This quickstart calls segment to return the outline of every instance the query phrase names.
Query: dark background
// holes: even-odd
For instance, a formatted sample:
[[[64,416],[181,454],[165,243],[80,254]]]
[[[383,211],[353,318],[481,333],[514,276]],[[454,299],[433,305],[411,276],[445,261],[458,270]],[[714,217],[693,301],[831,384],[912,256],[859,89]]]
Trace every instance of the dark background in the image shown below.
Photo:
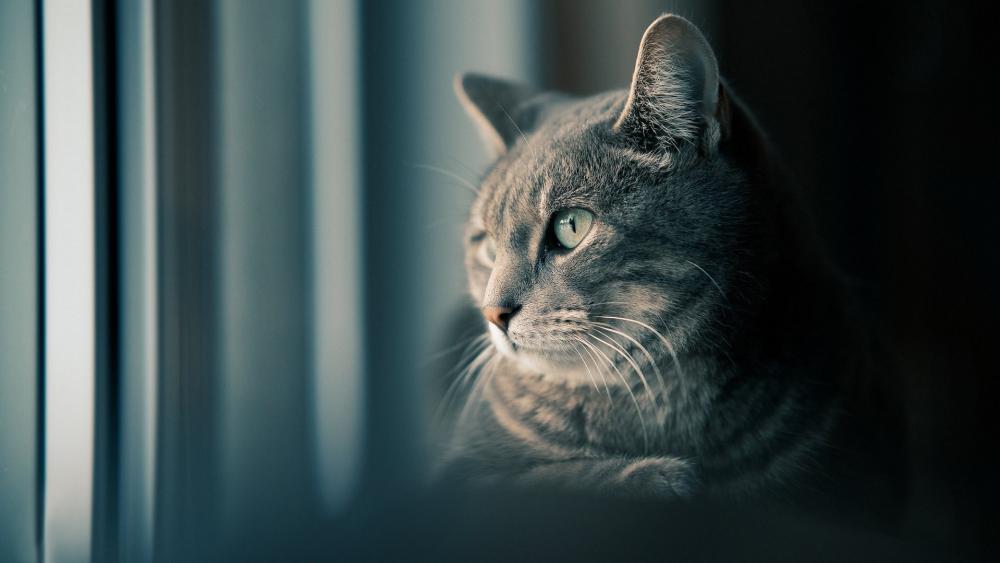
[[[918,536],[974,545],[989,541],[997,528],[995,469],[987,462],[994,437],[991,421],[997,366],[991,350],[997,316],[998,231],[993,215],[999,201],[992,154],[996,145],[988,70],[995,67],[983,4],[923,2],[892,4],[827,2],[774,2],[752,7],[747,3],[729,2],[725,8],[720,52],[736,88],[759,113],[801,185],[807,190],[823,231],[843,269],[869,285],[865,293],[895,373],[886,374],[904,408],[910,473],[907,529]]]
[[[707,28],[724,77],[757,115],[805,194],[838,263],[855,281],[890,360],[885,380],[904,409],[909,475],[906,529],[916,537],[971,546],[986,546],[998,528],[993,429],[997,369],[994,351],[998,307],[997,194],[995,95],[992,85],[996,67],[992,18],[986,2],[746,2],[725,0],[694,7],[708,13],[683,14]],[[606,88],[588,78],[588,59],[573,55],[595,30],[597,3],[546,2],[549,22],[564,24],[547,41],[546,75],[552,86],[572,91]]]

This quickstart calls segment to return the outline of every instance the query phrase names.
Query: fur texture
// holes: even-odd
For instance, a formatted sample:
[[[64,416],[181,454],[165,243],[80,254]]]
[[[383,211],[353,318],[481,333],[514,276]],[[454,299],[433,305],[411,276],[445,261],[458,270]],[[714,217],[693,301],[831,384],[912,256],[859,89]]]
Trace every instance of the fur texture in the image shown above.
[[[440,478],[454,481],[562,487],[630,496],[685,497],[702,493],[735,496],[783,495],[822,473],[844,405],[838,390],[851,365],[849,328],[837,284],[755,123],[720,80],[714,55],[698,30],[685,19],[668,15],[654,22],[643,37],[631,89],[580,99],[474,75],[458,77],[459,95],[499,157],[483,179],[466,228],[466,262],[470,293],[476,305],[514,308],[506,332],[483,321],[484,336],[471,345],[456,386],[470,384],[453,427]],[[551,245],[552,214],[571,207],[593,212],[593,225],[579,245],[567,250]]]

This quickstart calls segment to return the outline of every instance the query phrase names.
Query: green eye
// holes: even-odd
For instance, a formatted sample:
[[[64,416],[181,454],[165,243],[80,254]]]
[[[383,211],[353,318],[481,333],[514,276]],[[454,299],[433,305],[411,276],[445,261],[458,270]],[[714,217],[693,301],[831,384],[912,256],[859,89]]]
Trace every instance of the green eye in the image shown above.
[[[593,214],[586,210],[581,208],[562,209],[554,215],[552,223],[552,233],[558,244],[567,249],[571,249],[577,246],[589,232],[593,222]]]

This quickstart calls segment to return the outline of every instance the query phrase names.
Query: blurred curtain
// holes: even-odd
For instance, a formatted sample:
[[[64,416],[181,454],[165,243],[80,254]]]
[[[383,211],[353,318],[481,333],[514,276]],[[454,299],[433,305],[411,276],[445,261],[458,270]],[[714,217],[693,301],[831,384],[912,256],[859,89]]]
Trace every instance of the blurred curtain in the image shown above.
[[[35,3],[29,0],[0,1],[0,561],[34,561],[38,554],[39,425],[39,322],[40,302],[39,281],[40,267],[38,175],[38,97],[37,93]]]
[[[275,543],[326,516],[336,516],[353,501],[375,502],[419,479],[424,448],[423,365],[463,293],[460,227],[470,196],[450,173],[474,181],[486,158],[451,91],[452,74],[473,67],[530,81],[533,26],[527,3],[445,2],[419,6],[409,2],[176,2],[156,4],[156,280],[157,435],[155,485],[156,558],[170,561],[195,556],[208,546],[228,546],[227,557]]]

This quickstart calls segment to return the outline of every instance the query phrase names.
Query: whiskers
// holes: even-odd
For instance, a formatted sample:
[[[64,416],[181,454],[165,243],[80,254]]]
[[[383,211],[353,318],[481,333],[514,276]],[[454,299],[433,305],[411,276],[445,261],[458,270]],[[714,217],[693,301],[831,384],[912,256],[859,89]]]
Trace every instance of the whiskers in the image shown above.
[[[643,435],[644,452],[649,450],[649,432],[646,424],[644,412],[628,380],[618,367],[617,363],[610,358],[602,349],[586,341],[591,338],[607,346],[612,346],[611,344],[590,333],[584,333],[584,338],[578,341],[582,343],[595,353],[595,355],[603,358],[606,364],[611,367],[615,374],[619,377],[629,396],[635,408]],[[627,359],[645,384],[645,379],[637,365],[628,353],[621,348],[611,348]],[[613,406],[613,399],[609,391],[609,400],[611,400]],[[646,388],[652,398],[653,396],[647,385]]]
[[[479,194],[479,189],[468,180],[456,173],[440,167],[428,164],[420,163],[410,164],[411,167],[435,172],[450,178],[459,183],[459,186],[465,188],[477,197]]]
[[[476,337],[467,345],[455,367],[446,374],[445,378],[453,377],[441,399],[436,415],[437,421],[443,421],[454,404],[458,396],[475,380],[478,385],[478,377],[487,364],[496,356],[496,351],[489,341],[489,335],[484,333]],[[473,392],[469,392],[470,398]]]
[[[633,318],[610,315],[590,315],[574,312],[550,320],[554,326],[539,332],[545,333],[542,343],[551,354],[562,354],[562,359],[553,365],[555,369],[569,357],[577,356],[568,365],[576,365],[578,377],[586,377],[581,383],[591,388],[599,395],[606,395],[610,410],[623,401],[630,406],[626,412],[634,409],[644,449],[649,451],[655,428],[661,427],[668,415],[664,405],[672,384],[659,361],[668,354],[679,376],[684,375],[673,343],[659,330],[650,324]],[[454,421],[461,427],[482,402],[490,382],[503,368],[504,359],[487,334],[481,334],[466,346],[438,411],[438,420],[443,420],[446,415],[455,416]],[[626,325],[642,328],[643,335]]]
[[[479,405],[482,401],[484,392],[490,381],[497,371],[500,360],[500,357],[494,352],[494,348],[491,346],[487,348],[487,352],[491,352],[477,371],[473,386],[458,418],[459,424],[463,426],[473,408]]]
[[[596,392],[601,393],[595,374],[600,377],[608,399],[609,408],[614,408],[616,400],[609,379],[618,381],[627,393],[636,414],[643,436],[644,447],[648,450],[650,437],[650,428],[646,419],[649,408],[644,406],[634,388],[634,380],[629,377],[629,368],[635,374],[648,399],[647,404],[655,408],[658,396],[646,374],[648,368],[654,370],[662,392],[666,391],[666,382],[652,353],[636,339],[609,323],[589,320],[585,314],[561,315],[557,320],[563,328],[559,333],[561,341],[570,343],[583,366]],[[629,348],[633,346],[643,354],[642,360],[637,359]],[[661,415],[655,416],[660,423]],[[618,338],[624,338],[624,343]]]
[[[573,340],[583,346],[583,349],[591,359],[597,372],[601,377],[605,390],[607,393],[609,404],[613,406],[613,399],[611,391],[603,370],[600,369],[599,362],[597,358],[592,351],[592,345],[580,337],[574,336]],[[600,394],[600,389],[597,385],[589,366],[584,357],[574,345],[574,350],[575,348],[588,373],[594,382],[595,390]]]
[[[611,351],[633,370],[649,399],[657,424],[662,424],[667,416],[666,409],[656,407],[661,395],[669,391],[668,382],[660,368],[658,359],[642,341],[626,332],[620,325],[626,323],[637,326],[648,332],[660,342],[672,361],[678,375],[683,378],[684,372],[674,345],[663,333],[647,323],[633,318],[610,315],[595,315],[593,320],[586,321],[583,325],[586,330],[582,339],[598,355],[604,359],[605,364],[613,368],[628,392],[637,413],[644,436],[644,443],[648,446],[648,434],[645,410],[641,406],[633,390],[633,386],[624,376],[614,360],[601,350],[601,346]],[[659,384],[659,391],[655,393],[643,368],[653,370]],[[641,360],[634,354],[641,353]]]
[[[726,294],[721,287],[711,275],[702,267],[696,263],[690,260],[686,260],[684,261],[693,266],[699,270],[704,274],[720,293],[724,299],[729,300]]]
[[[641,344],[638,340],[622,331],[618,330],[612,325],[607,323],[593,321],[589,324],[599,331],[606,334],[609,333],[623,337],[634,345],[641,351],[652,367],[657,376],[659,382],[663,389],[666,389],[667,385],[665,380],[658,366],[656,360],[646,347]]]
[[[677,370],[680,376],[684,377],[683,369],[680,364],[678,356],[673,345],[664,335],[648,324],[634,319],[624,317],[603,315],[599,315],[597,318],[612,320],[616,320],[631,323],[639,326],[649,331],[658,338],[670,355]]]

